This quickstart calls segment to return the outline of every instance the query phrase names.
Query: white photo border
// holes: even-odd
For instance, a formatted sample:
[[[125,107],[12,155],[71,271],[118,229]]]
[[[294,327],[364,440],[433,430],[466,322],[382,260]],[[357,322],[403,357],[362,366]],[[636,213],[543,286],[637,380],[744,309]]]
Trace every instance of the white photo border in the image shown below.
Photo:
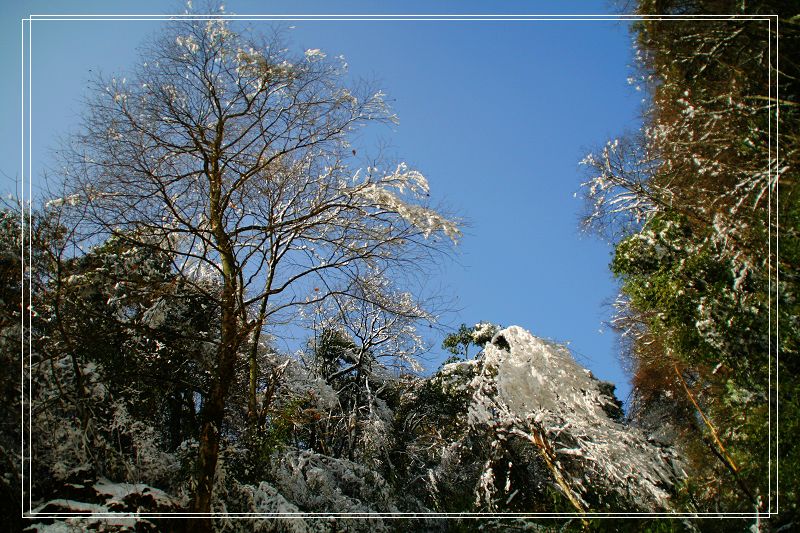
[[[687,21],[691,20],[726,21],[734,20],[768,22],[768,87],[770,100],[767,106],[768,120],[768,273],[772,270],[773,238],[775,242],[776,267],[779,263],[778,179],[779,99],[777,78],[779,73],[778,62],[779,26],[778,15],[554,15],[508,14],[402,14],[390,15],[316,14],[237,15],[233,14],[123,15],[103,15],[33,14],[21,19],[21,231],[22,272],[21,397],[22,519],[62,519],[85,517],[104,519],[119,518],[188,518],[202,516],[238,518],[296,518],[311,517],[334,518],[460,518],[464,519],[495,518],[521,519],[528,518],[721,518],[767,518],[777,515],[779,507],[778,467],[779,457],[779,402],[778,385],[779,353],[777,341],[773,347],[773,328],[776,339],[778,332],[778,289],[779,273],[777,267],[773,286],[772,275],[768,276],[768,365],[769,369],[768,462],[768,507],[766,512],[730,513],[629,513],[625,512],[549,513],[415,513],[409,512],[387,513],[340,513],[336,512],[260,513],[104,513],[82,512],[38,513],[33,511],[32,494],[32,459],[29,447],[32,440],[32,333],[32,284],[28,283],[28,291],[26,300],[26,264],[32,264],[32,229],[26,221],[26,197],[28,221],[32,211],[32,26],[34,21],[146,21],[213,20],[281,22],[324,21],[385,21],[408,22],[435,21],[506,21],[510,22],[567,21],[629,21],[654,20]],[[776,315],[772,317],[773,289]],[[772,231],[773,215],[775,219],[775,236]],[[773,429],[773,411],[776,423]]]

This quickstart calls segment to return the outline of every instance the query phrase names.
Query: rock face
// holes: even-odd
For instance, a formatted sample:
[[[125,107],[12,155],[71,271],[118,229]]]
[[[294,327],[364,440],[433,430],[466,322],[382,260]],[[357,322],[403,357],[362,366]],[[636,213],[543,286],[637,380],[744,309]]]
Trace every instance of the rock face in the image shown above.
[[[498,332],[486,346],[480,359],[448,365],[441,372],[458,378],[450,386],[462,387],[471,393],[468,415],[469,426],[491,428],[501,439],[513,436],[528,440],[544,460],[553,479],[575,508],[586,511],[608,506],[615,511],[661,511],[670,509],[670,494],[677,481],[685,475],[675,452],[647,440],[639,430],[622,424],[619,415],[619,404],[609,386],[595,378],[590,371],[576,363],[567,348],[534,336],[520,327],[513,326]]]

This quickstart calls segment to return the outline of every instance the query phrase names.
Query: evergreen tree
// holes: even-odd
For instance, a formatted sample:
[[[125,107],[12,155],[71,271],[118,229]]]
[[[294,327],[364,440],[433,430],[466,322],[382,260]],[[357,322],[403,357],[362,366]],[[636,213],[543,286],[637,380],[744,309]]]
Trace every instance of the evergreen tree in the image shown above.
[[[740,3],[695,1],[639,2],[638,14],[778,14],[780,41],[775,24],[768,33],[766,21],[735,19],[713,21],[699,18],[682,21],[645,18],[635,24],[640,74],[636,81],[649,95],[643,132],[610,143],[584,161],[591,169],[592,179],[586,183],[587,223],[616,242],[611,268],[622,284],[615,326],[621,331],[634,371],[634,419],[652,427],[666,424],[672,428],[661,435],[680,442],[692,462],[692,475],[685,491],[688,510],[775,511],[776,494],[768,482],[780,458],[781,511],[776,525],[795,521],[797,460],[791,456],[792,442],[781,439],[781,458],[774,456],[777,443],[766,430],[780,400],[782,436],[797,417],[797,327],[793,318],[797,289],[797,249],[798,88],[798,5],[768,2]]]

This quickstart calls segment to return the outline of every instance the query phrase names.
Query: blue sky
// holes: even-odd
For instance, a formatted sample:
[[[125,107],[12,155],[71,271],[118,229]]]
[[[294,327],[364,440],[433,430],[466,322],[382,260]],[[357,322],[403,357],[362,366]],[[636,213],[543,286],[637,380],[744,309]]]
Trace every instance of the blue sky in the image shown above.
[[[596,238],[581,236],[578,224],[582,201],[574,197],[583,176],[578,163],[591,148],[637,126],[641,95],[626,83],[632,64],[631,37],[623,21],[357,21],[287,22],[290,45],[298,49],[319,48],[331,55],[345,55],[353,77],[374,80],[386,94],[400,120],[399,126],[379,130],[379,136],[390,144],[389,153],[423,172],[430,181],[434,200],[469,222],[455,258],[433,273],[431,284],[454,296],[457,310],[446,318],[451,326],[485,320],[506,325],[518,324],[540,336],[570,343],[578,359],[599,377],[616,383],[622,399],[630,389],[616,356],[615,336],[604,327],[616,289],[608,268],[611,249]],[[123,74],[138,58],[136,47],[160,22],[36,21],[33,26],[32,151],[34,186],[60,136],[70,133],[81,111],[86,82],[96,72]],[[20,19],[29,14],[156,14],[181,11],[180,4],[159,2],[34,1],[2,4],[2,60],[6,75],[0,81],[0,102],[4,128],[0,145],[0,191],[11,192],[20,173]],[[601,14],[610,12],[606,2],[309,2],[259,2],[231,0],[225,11],[238,13],[462,13]],[[436,345],[433,358],[444,357]]]

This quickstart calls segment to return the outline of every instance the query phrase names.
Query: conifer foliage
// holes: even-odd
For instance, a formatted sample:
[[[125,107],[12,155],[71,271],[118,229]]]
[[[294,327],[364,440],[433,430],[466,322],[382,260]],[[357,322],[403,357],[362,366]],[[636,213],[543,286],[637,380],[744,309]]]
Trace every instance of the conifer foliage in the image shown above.
[[[797,309],[798,147],[798,12],[790,2],[641,2],[638,13],[695,16],[691,18],[645,18],[635,24],[639,76],[630,80],[646,92],[645,125],[641,133],[611,142],[584,161],[592,177],[585,185],[588,208],[586,224],[610,237],[616,246],[611,268],[622,283],[615,326],[621,331],[634,374],[635,393],[631,417],[667,441],[679,444],[691,462],[691,473],[683,492],[687,507],[698,511],[747,512],[776,511],[776,492],[768,483],[780,473],[781,515],[776,524],[796,522],[797,457],[791,436],[797,417]],[[775,439],[778,406],[780,402],[780,456]],[[761,14],[779,15],[771,21],[741,16]]]

